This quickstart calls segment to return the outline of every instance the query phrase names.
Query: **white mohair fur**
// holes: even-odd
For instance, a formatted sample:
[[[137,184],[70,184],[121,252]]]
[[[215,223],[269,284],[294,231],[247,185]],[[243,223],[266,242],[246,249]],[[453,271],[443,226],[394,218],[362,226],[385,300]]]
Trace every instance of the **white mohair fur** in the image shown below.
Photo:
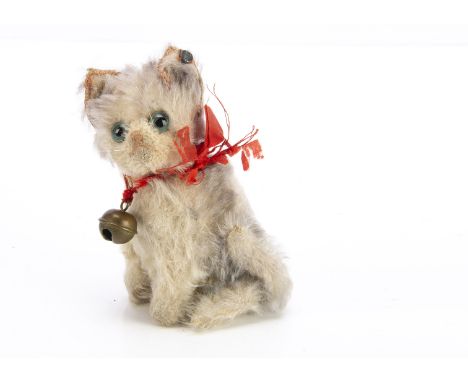
[[[154,180],[136,193],[129,211],[138,220],[138,233],[129,243],[122,245],[126,263],[125,282],[131,301],[138,304],[149,303],[149,312],[158,324],[166,326],[185,325],[197,328],[207,328],[221,324],[245,313],[277,312],[284,307],[290,295],[291,283],[286,269],[277,250],[257,222],[243,193],[235,179],[230,165],[214,165],[206,168],[204,179],[197,185],[188,185],[175,175],[165,180]],[[124,175],[136,178],[150,174],[154,170],[176,165],[181,160],[174,144],[175,132],[186,126],[190,126],[192,142],[197,143],[204,140],[203,103],[203,83],[196,65],[193,61],[184,63],[179,49],[169,46],[161,59],[148,62],[140,68],[128,67],[120,72],[89,69],[85,82],[85,113],[96,131],[95,142],[102,156],[116,164]],[[149,116],[158,111],[164,111],[169,116],[169,130],[160,133],[151,123]],[[119,143],[112,138],[112,129],[118,121],[126,127],[125,139]]]

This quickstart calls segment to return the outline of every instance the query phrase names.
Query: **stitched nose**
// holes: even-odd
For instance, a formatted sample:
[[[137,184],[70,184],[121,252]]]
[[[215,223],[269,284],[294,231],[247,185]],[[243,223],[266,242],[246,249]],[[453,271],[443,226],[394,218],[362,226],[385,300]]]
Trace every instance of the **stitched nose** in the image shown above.
[[[145,142],[145,139],[142,133],[137,131],[131,133],[130,138],[133,150],[137,150],[141,148],[148,148],[148,146]]]

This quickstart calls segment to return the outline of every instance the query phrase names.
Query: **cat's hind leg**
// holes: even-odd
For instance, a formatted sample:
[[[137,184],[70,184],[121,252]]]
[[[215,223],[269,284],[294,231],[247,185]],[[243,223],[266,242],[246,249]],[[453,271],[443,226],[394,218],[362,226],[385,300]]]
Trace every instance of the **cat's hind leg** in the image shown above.
[[[289,298],[292,286],[287,270],[275,248],[270,244],[269,239],[263,232],[255,233],[253,229],[245,226],[234,225],[228,232],[226,240],[227,251],[234,264],[262,282],[262,286],[265,294],[264,307],[273,312],[277,312],[284,308]]]

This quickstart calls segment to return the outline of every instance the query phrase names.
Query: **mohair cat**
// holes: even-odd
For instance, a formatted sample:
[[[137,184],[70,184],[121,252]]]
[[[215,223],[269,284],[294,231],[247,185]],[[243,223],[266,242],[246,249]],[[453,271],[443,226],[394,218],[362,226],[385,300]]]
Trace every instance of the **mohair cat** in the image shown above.
[[[277,249],[257,222],[245,196],[235,179],[230,165],[214,164],[204,170],[205,176],[198,185],[188,185],[176,175],[161,181],[157,179],[138,191],[128,211],[138,220],[138,233],[129,243],[122,245],[126,263],[125,283],[131,300],[135,303],[149,303],[149,312],[158,323],[165,326],[184,325],[199,328],[208,328],[228,321],[239,315],[251,312],[261,313],[282,310],[290,296],[291,282]],[[170,167],[180,163],[180,156],[174,144],[176,132],[186,126],[190,126],[190,139],[195,144],[203,143],[205,130],[203,115],[203,80],[190,52],[169,46],[160,60],[145,63],[141,68],[127,67],[122,72],[90,69],[84,83],[85,93],[85,113],[95,129],[95,142],[101,155],[117,165],[123,174],[135,179],[150,174],[157,169]]]

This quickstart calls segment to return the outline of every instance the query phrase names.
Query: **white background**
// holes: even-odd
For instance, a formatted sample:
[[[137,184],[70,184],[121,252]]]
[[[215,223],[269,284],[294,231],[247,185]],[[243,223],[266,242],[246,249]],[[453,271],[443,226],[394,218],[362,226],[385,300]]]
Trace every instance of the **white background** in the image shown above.
[[[403,357],[468,357],[468,166],[468,41],[467,12],[460,2],[391,2],[296,3],[280,4],[200,2],[169,5],[136,2],[108,4],[16,2],[0,11],[0,103],[1,107],[0,192],[0,356],[157,356],[220,357],[224,356]],[[117,247],[100,239],[96,220],[106,209],[118,207],[123,184],[117,170],[100,159],[93,147],[93,128],[81,119],[83,94],[76,92],[87,68],[117,69],[159,56],[169,42],[191,51],[200,63],[207,85],[213,85],[229,111],[235,136],[241,137],[254,123],[259,129],[266,159],[254,162],[249,172],[241,172],[239,157],[232,161],[261,222],[283,247],[295,286],[290,304],[282,316],[263,319],[245,318],[226,328],[200,333],[181,328],[160,328],[153,324],[145,308],[129,304],[122,279],[124,263]]]

